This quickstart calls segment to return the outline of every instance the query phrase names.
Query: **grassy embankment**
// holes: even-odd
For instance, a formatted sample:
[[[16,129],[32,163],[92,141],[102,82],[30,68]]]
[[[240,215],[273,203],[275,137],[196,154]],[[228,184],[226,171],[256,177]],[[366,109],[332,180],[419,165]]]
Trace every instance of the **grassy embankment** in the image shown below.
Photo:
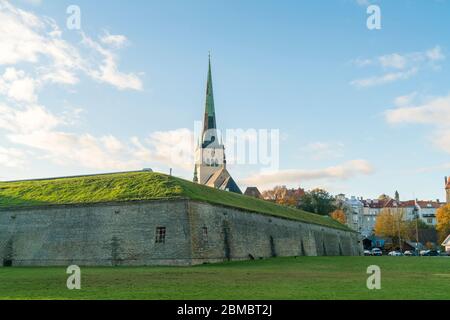
[[[342,225],[328,217],[324,217],[299,210],[282,206],[269,202],[245,196],[219,190],[200,185],[181,179],[158,173],[140,172],[125,173],[44,180],[13,182],[0,182],[0,209],[10,207],[68,204],[81,204],[118,201],[130,201],[184,198],[240,208],[264,214],[287,218],[312,223],[348,230],[346,226]]]

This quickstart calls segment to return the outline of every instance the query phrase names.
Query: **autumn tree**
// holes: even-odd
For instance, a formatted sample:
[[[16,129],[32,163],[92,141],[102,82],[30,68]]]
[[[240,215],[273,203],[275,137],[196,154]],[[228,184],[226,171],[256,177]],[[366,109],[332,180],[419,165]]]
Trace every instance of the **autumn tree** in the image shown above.
[[[450,233],[450,204],[448,204],[438,209],[436,213],[437,222],[436,229],[439,233],[440,239],[442,242]]]
[[[305,193],[300,199],[299,208],[306,211],[322,215],[328,215],[332,212],[337,209],[335,203],[335,198],[326,191],[322,189],[315,189]]]
[[[277,186],[272,189],[264,191],[262,194],[263,199],[275,202],[276,203],[282,205],[297,207],[299,203],[301,197],[304,193],[303,189],[300,188],[296,189],[289,189],[285,186]]]
[[[404,219],[405,215],[405,210],[402,208],[384,208],[378,216],[375,225],[375,235],[382,237],[388,237],[392,238],[394,243],[400,245],[400,239],[409,239],[410,233],[409,223]]]
[[[342,209],[338,209],[334,211],[329,215],[334,219],[342,224],[346,224],[347,220],[347,218],[345,213]]]

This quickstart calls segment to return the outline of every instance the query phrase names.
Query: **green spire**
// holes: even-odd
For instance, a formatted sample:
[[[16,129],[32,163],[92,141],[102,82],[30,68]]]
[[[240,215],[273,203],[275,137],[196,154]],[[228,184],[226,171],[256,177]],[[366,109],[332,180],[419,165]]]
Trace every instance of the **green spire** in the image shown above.
[[[211,130],[216,130],[216,120],[214,103],[213,86],[212,81],[211,58],[209,54],[209,64],[208,75],[206,95],[205,110],[203,129],[203,136],[205,140],[205,134],[209,129],[209,137],[207,137],[207,141],[211,141],[212,134]],[[214,139],[216,136],[214,132]]]

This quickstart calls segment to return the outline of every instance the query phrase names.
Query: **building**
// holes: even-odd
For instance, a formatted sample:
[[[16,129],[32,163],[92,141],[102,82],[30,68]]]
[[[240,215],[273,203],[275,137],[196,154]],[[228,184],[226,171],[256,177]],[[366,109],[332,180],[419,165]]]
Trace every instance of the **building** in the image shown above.
[[[363,236],[368,237],[373,236],[377,218],[383,210],[400,210],[399,201],[391,198],[385,198],[383,199],[372,199],[360,200],[363,204],[363,214],[361,228],[361,232]]]
[[[345,194],[338,194],[335,198],[335,205],[341,210],[343,210],[346,216],[346,222],[347,226],[358,232],[362,233],[363,221],[363,213],[364,205],[362,201],[358,198],[354,196],[347,198]]]
[[[364,200],[362,201],[364,205],[361,231],[362,235],[368,237],[374,234],[374,229],[378,215],[384,210],[388,210],[392,212],[397,212],[403,215],[403,220],[411,221],[418,218],[430,227],[435,227],[437,223],[436,218],[436,211],[445,204],[438,200],[434,201],[415,200],[401,201],[390,198],[387,199],[375,200]]]
[[[252,197],[259,199],[263,199],[262,195],[257,187],[248,187],[244,193],[244,195]]]
[[[8,182],[0,182],[0,266],[6,266],[104,266],[191,265],[236,260],[260,259],[269,257],[343,255],[362,255],[362,246],[358,233],[328,218],[285,207],[266,201],[236,194],[242,192],[226,169],[225,146],[219,142],[214,105],[211,66],[209,62],[204,125],[200,143],[196,152],[194,183],[148,170],[133,172]]]
[[[445,251],[450,253],[450,234],[444,241],[441,245],[445,248]]]
[[[435,227],[437,223],[436,216],[436,211],[445,204],[439,201],[440,200],[433,201],[413,200],[401,202],[401,207],[406,208],[406,220],[413,220],[418,218],[428,225],[428,226]]]
[[[364,206],[362,202],[354,196],[353,195],[350,199],[346,199],[345,201],[345,205],[347,209],[348,213],[347,214],[347,220],[348,226],[352,228],[352,229],[361,233],[363,230],[363,222]]]
[[[310,215],[292,208],[286,216],[286,208],[265,201],[210,188],[174,177],[156,173],[142,171],[102,175],[14,182],[0,182],[0,266],[66,266],[70,265],[93,266],[191,265],[236,260],[244,260],[283,256],[361,255],[362,249],[357,233],[325,217],[318,216],[311,219]]]
[[[212,78],[211,63],[210,58],[209,61],[205,107],[203,126],[200,141],[197,147],[195,154],[194,182],[214,188],[241,194],[242,193],[236,182],[233,179],[227,169],[226,162],[225,147],[219,139],[217,128]]]

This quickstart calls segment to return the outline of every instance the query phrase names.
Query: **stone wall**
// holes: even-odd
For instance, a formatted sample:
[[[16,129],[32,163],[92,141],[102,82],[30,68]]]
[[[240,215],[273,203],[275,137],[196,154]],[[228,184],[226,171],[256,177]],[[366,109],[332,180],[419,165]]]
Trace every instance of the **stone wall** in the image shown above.
[[[90,266],[139,265],[186,265],[233,260],[257,259],[275,256],[328,255],[360,255],[362,250],[358,242],[356,233],[257,214],[231,208],[181,199],[175,200],[43,207],[20,209],[0,209],[0,265],[27,266],[65,266],[73,264]],[[156,234],[158,226],[166,228],[166,235],[164,243],[156,243]]]
[[[76,206],[66,206],[0,211],[0,263],[7,264],[11,261],[14,266],[35,266],[68,265],[73,264],[90,266],[95,265],[111,266],[116,265],[160,265],[164,264],[179,265],[190,264],[191,253],[189,232],[186,213],[187,201],[160,201],[119,204],[118,203]],[[155,243],[156,231],[157,226],[167,227],[167,235],[165,243]]]
[[[189,219],[192,237],[192,253],[193,263],[216,262],[230,260],[241,260],[256,259],[280,256],[318,256],[328,255],[332,256],[345,255],[349,256],[362,254],[362,246],[358,241],[357,233],[339,230],[321,226],[247,212],[231,208],[190,201],[189,206]]]

